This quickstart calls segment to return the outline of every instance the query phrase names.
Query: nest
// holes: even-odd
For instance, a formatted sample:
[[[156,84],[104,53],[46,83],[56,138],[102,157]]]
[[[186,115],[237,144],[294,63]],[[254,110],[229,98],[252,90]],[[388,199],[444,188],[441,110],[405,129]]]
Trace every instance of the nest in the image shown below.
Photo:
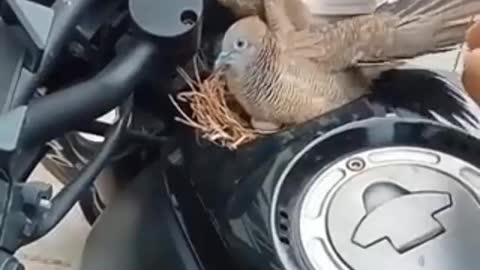
[[[180,93],[174,98],[170,95],[170,99],[180,114],[175,120],[195,129],[200,137],[219,146],[234,150],[240,146],[256,139],[267,133],[253,128],[250,123],[250,117],[236,100],[231,92],[229,92],[221,72],[217,72],[210,74],[207,78],[202,79],[198,71],[198,66],[196,60],[194,63],[194,79],[190,76],[182,69],[177,70],[186,82],[189,88],[188,90]],[[190,113],[181,108],[177,100],[188,106]]]

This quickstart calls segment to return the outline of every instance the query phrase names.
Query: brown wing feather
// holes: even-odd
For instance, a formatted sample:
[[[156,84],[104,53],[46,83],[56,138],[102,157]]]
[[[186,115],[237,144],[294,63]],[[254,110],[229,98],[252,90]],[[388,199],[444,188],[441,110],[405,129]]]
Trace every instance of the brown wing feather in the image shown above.
[[[355,17],[339,21],[334,24],[324,25],[312,25],[306,29],[289,35],[288,49],[289,53],[310,59],[323,64],[328,68],[335,69],[341,69],[360,64],[367,61],[380,62],[403,58],[410,58],[426,54],[449,50],[459,43],[463,42],[465,33],[472,21],[472,15],[480,14],[480,1],[476,0],[402,0],[402,7],[393,5],[380,7],[375,14]]]

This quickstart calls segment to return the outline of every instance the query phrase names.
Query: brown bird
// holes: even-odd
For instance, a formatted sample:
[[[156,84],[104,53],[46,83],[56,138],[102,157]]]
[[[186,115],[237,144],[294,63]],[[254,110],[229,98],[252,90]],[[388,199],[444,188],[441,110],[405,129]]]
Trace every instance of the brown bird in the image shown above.
[[[389,4],[390,9],[380,9],[372,15],[365,15],[339,21],[333,24],[310,25],[306,29],[298,31],[290,21],[281,0],[264,0],[266,24],[259,17],[250,17],[239,20],[227,30],[222,43],[222,51],[217,58],[216,69],[223,69],[228,86],[239,102],[252,117],[252,123],[258,129],[274,129],[283,124],[295,124],[304,122],[333,109],[337,108],[368,92],[369,82],[359,70],[364,66],[383,66],[390,61],[402,58],[411,58],[420,55],[448,50],[464,40],[464,34],[471,21],[471,16],[480,13],[480,0],[403,0],[403,8]]]

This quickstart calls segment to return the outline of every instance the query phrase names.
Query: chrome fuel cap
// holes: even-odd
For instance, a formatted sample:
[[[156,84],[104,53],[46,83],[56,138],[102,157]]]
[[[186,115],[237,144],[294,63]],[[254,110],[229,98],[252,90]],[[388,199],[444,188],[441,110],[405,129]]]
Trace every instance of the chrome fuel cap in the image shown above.
[[[480,232],[480,210],[479,206],[480,172],[476,167],[451,155],[423,148],[411,147],[385,147],[357,153],[345,159],[339,159],[317,175],[306,189],[298,206],[297,236],[301,255],[309,268],[317,270],[376,270],[393,269],[410,270],[419,269],[426,270],[477,269],[480,264]]]

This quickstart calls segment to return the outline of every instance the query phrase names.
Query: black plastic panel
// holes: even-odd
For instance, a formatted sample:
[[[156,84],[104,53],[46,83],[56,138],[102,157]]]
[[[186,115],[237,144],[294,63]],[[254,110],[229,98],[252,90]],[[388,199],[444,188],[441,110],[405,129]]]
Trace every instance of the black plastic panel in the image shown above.
[[[472,135],[478,135],[480,131],[479,118],[479,109],[455,82],[456,78],[445,78],[433,72],[424,70],[399,70],[385,73],[375,84],[372,94],[357,100],[337,110],[291,129],[255,141],[234,152],[223,149],[192,136],[184,141],[185,160],[192,179],[198,189],[204,203],[213,216],[220,232],[226,241],[230,253],[242,269],[282,269],[286,265],[294,263],[291,256],[299,251],[294,248],[294,241],[289,236],[291,232],[288,225],[296,218],[288,212],[298,194],[296,190],[304,179],[308,179],[318,172],[320,166],[325,166],[340,155],[356,151],[361,147],[373,147],[403,144],[407,142],[423,144],[429,142],[435,145],[440,144],[429,128],[425,130],[413,128],[403,122],[430,121],[441,126],[454,126]],[[331,143],[330,147],[321,146],[317,155],[305,157],[312,161],[299,167],[298,179],[285,182],[285,191],[278,199],[275,215],[278,219],[279,233],[272,236],[271,214],[275,187],[291,160],[309,143],[330,133],[338,133],[348,125],[365,120],[364,125],[353,132],[342,134],[344,141]],[[445,150],[451,154],[468,160],[470,153],[464,148],[456,149],[451,147]],[[448,138],[454,135],[467,137],[478,144],[478,138],[470,137],[461,132],[450,130],[440,138]],[[273,242],[273,236],[279,240],[284,250],[276,249]],[[395,127],[393,137],[380,130]],[[378,124],[375,130],[369,126]],[[385,140],[380,144],[373,140]]]
[[[122,270],[143,270],[158,269],[181,270],[193,270],[202,269],[199,265],[181,225],[176,216],[165,181],[162,177],[161,164],[155,163],[138,176],[126,189],[124,193],[119,195],[114,203],[107,208],[94,226],[85,247],[81,270],[105,270],[109,269]]]
[[[6,24],[0,19],[0,57],[1,61],[0,70],[0,111],[5,112],[9,110],[13,92],[16,87],[22,68],[22,62],[23,64],[25,50],[20,41],[15,38],[12,32],[12,29],[8,28]]]

